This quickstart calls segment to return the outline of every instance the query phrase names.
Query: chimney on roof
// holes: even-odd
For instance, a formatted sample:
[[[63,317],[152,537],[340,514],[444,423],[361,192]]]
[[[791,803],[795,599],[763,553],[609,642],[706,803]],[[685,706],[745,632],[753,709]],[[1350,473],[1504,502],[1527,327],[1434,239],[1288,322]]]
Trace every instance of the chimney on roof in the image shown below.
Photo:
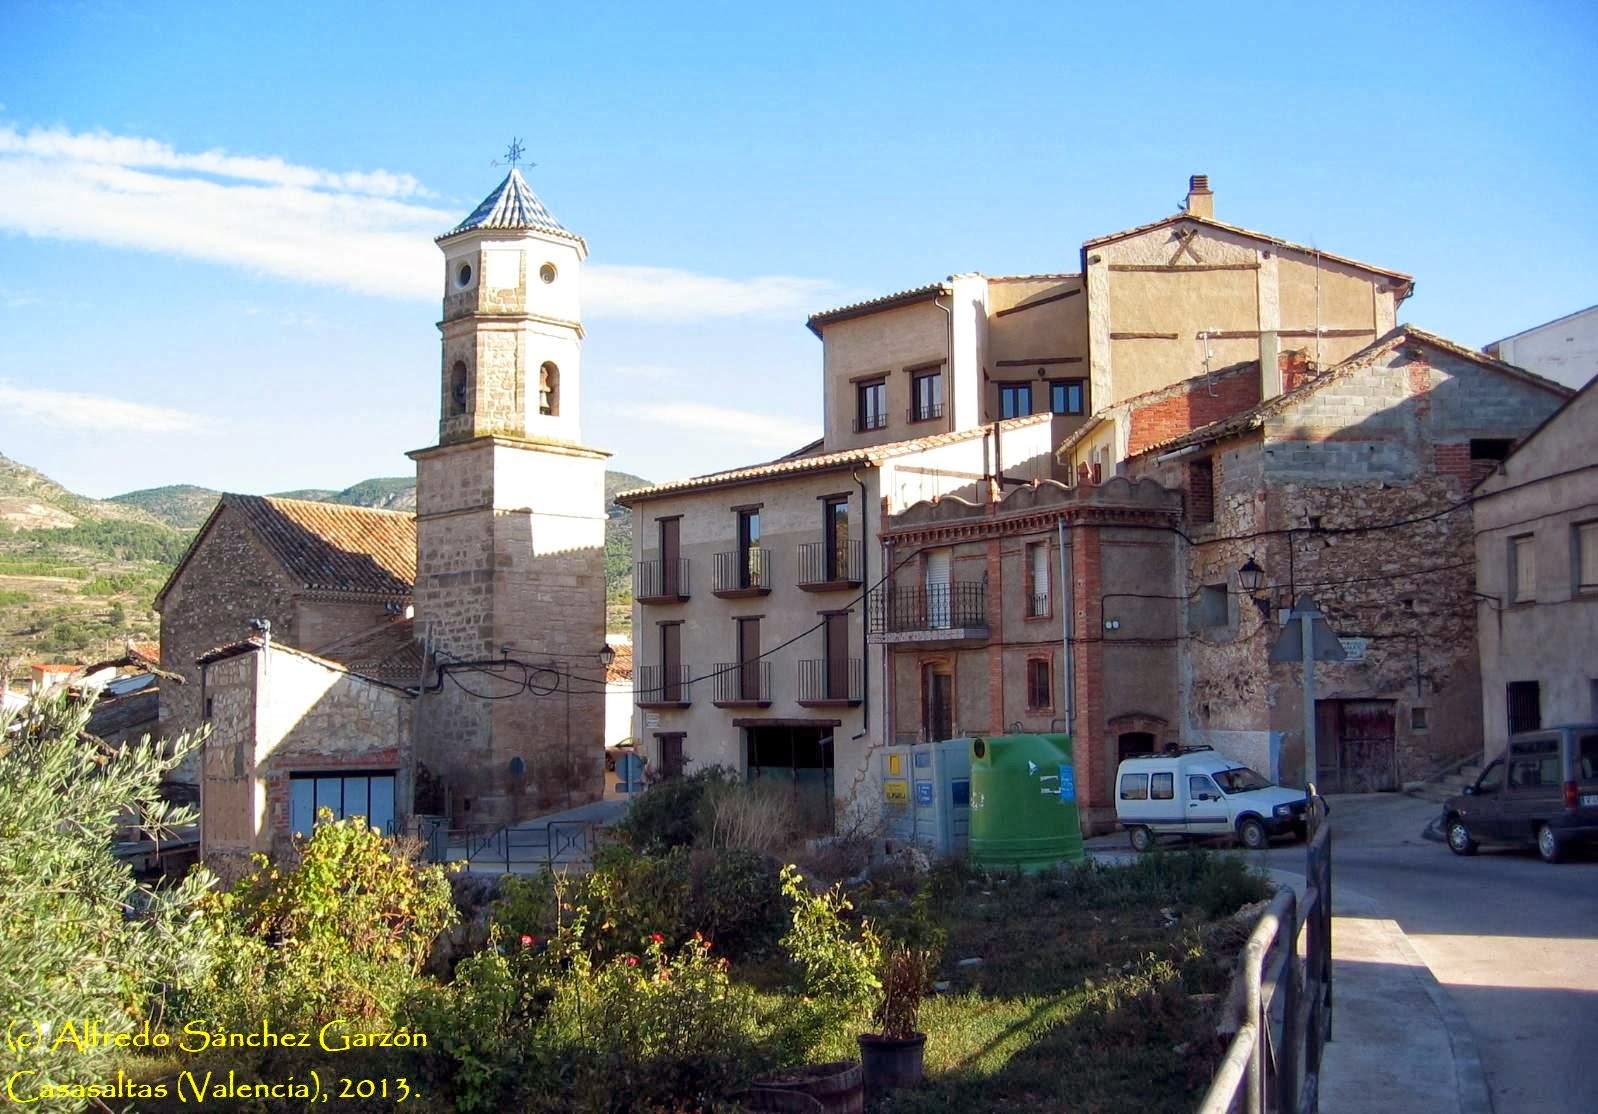
[[[1186,199],[1185,210],[1188,214],[1200,217],[1214,219],[1214,195],[1210,188],[1207,175],[1191,175],[1189,189]]]

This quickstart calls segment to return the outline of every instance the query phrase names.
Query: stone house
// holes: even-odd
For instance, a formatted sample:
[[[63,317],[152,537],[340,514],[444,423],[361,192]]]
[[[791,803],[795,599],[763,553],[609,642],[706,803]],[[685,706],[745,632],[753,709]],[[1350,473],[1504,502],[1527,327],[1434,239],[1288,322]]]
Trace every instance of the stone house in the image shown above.
[[[601,791],[604,736],[604,453],[580,445],[581,268],[587,249],[581,237],[561,227],[514,168],[468,217],[436,240],[443,257],[438,443],[410,454],[417,466],[417,509],[411,514],[267,497],[224,495],[159,596],[163,664],[192,683],[162,689],[162,728],[169,735],[216,720],[216,694],[201,692],[207,669],[241,693],[249,682],[256,734],[218,733],[205,754],[249,781],[244,755],[293,754],[297,761],[342,763],[347,755],[383,773],[396,824],[415,808],[447,815],[458,826],[496,827],[551,808],[596,799]],[[274,803],[264,781],[247,816],[255,835],[231,829],[213,847],[229,853],[286,835],[290,796]],[[277,663],[294,685],[262,684]],[[325,733],[338,756],[314,751],[316,732]],[[216,791],[234,809],[243,782]],[[238,641],[261,619],[261,647]]]
[[[1480,677],[1476,652],[1475,551],[1469,514],[1471,487],[1565,401],[1566,388],[1410,326],[1401,326],[1345,361],[1236,414],[1142,448],[1124,463],[1130,476],[1153,479],[1183,492],[1186,510],[1180,536],[1182,648],[1177,676],[1184,741],[1206,744],[1290,782],[1303,783],[1303,719],[1299,665],[1270,664],[1284,612],[1300,594],[1310,594],[1342,640],[1348,660],[1316,666],[1317,783],[1329,792],[1393,789],[1477,748],[1482,737]],[[1239,572],[1250,560],[1265,571],[1265,586],[1252,596],[1240,589]],[[1081,465],[1080,444],[1061,451]]]
[[[1488,756],[1498,753],[1510,733],[1549,725],[1598,721],[1598,434],[1598,380],[1592,381],[1535,430],[1475,490],[1473,503],[1476,600],[1485,749]]]
[[[208,709],[213,732],[203,749],[200,795],[202,857],[226,877],[240,873],[251,853],[282,853],[296,834],[307,835],[318,809],[326,806],[338,817],[363,816],[384,832],[402,829],[412,792],[412,719],[416,697],[412,690],[356,674],[341,665],[258,636],[218,647],[199,655],[197,688]]]

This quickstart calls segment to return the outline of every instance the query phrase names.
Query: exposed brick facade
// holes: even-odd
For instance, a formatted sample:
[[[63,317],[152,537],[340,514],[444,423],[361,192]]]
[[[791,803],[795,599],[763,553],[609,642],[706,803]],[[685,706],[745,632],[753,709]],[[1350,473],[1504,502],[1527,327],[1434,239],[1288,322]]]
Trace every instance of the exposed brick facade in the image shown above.
[[[1130,427],[1127,455],[1137,455],[1147,449],[1210,423],[1243,411],[1259,402],[1261,397],[1260,371],[1257,364],[1247,364],[1237,368],[1184,382],[1140,399],[1127,400]]]

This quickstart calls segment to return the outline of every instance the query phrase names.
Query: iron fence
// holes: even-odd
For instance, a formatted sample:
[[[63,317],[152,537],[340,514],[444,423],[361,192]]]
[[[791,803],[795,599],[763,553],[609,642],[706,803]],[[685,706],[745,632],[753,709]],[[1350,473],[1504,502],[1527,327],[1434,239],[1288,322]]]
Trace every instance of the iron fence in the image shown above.
[[[713,702],[717,704],[771,703],[771,662],[764,660],[741,662],[717,663],[714,668],[714,691]]]
[[[594,822],[585,820],[556,820],[523,824],[507,828],[491,828],[483,826],[450,827],[443,817],[414,817],[414,834],[422,843],[424,857],[431,863],[464,863],[467,870],[501,873],[516,873],[572,868],[585,869],[591,865],[601,830]]]
[[[914,588],[879,589],[871,593],[868,603],[869,633],[876,635],[987,627],[986,586],[984,582],[936,584]]]
[[[752,546],[745,549],[714,553],[713,558],[713,592],[769,591],[771,587],[769,552],[762,547]]]
[[[691,701],[691,671],[688,665],[663,666],[656,665],[635,667],[634,676],[634,699],[639,706],[666,704],[685,704]]]

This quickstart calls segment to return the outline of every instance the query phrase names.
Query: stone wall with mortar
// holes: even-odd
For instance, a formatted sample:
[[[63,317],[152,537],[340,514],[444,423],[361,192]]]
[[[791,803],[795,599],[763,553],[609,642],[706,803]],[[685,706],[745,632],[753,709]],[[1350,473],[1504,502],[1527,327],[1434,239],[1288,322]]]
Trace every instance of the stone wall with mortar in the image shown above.
[[[207,690],[213,699],[214,729],[204,755],[205,778],[202,787],[202,841],[205,857],[221,862],[252,852],[284,853],[291,846],[290,782],[293,775],[333,771],[394,773],[397,827],[404,827],[412,794],[411,772],[412,696],[291,650],[273,646],[227,657],[206,667]]]
[[[1338,636],[1365,640],[1364,660],[1317,665],[1317,700],[1391,700],[1395,717],[1394,782],[1427,775],[1451,757],[1479,750],[1482,734],[1473,583],[1473,552],[1466,500],[1472,478],[1471,438],[1522,438],[1559,403],[1544,389],[1433,348],[1410,344],[1384,351],[1269,419],[1262,431],[1235,437],[1207,450],[1215,471],[1215,522],[1188,524],[1188,638],[1181,672],[1188,737],[1279,761],[1286,781],[1303,783],[1302,667],[1268,662],[1282,612],[1299,592],[1311,594]],[[1268,572],[1266,618],[1238,588],[1236,571],[1251,556]],[[1224,625],[1198,622],[1197,602],[1205,585],[1225,586],[1228,606]],[[1179,483],[1190,460],[1158,462],[1135,460],[1134,469]],[[1317,744],[1323,772],[1333,760],[1325,741]]]

